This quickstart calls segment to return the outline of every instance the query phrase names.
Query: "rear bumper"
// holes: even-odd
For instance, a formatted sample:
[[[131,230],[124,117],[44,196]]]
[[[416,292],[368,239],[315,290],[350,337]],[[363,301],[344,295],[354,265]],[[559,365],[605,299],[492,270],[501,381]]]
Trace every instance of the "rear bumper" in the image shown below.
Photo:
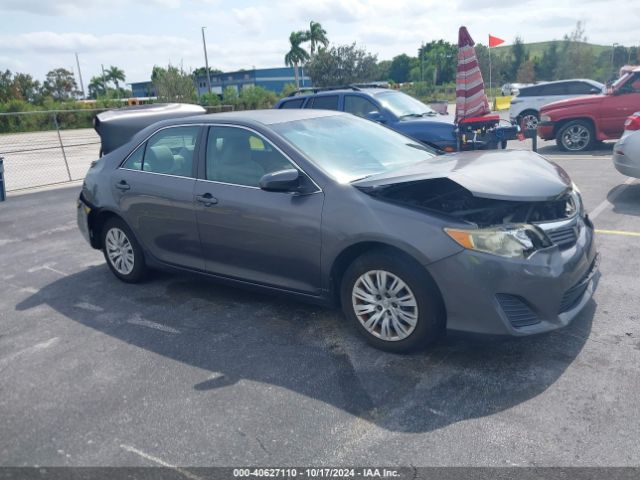
[[[528,259],[509,259],[487,254],[466,250],[428,266],[429,271],[440,288],[447,313],[447,325],[448,329],[486,334],[522,336],[550,331],[568,325],[588,303],[596,288],[599,279],[598,260],[592,225],[579,217],[576,223],[576,244],[562,250],[557,245],[538,252]]]
[[[628,156],[619,154],[614,151],[612,158],[614,166],[618,172],[624,175],[631,177],[640,178],[640,159],[633,160]]]
[[[78,227],[81,233],[87,242],[92,246],[91,232],[89,226],[89,215],[92,209],[87,202],[83,200],[82,195],[78,198],[77,205],[77,221]]]
[[[538,124],[537,130],[538,136],[545,140],[551,140],[555,138],[555,122],[542,122]]]

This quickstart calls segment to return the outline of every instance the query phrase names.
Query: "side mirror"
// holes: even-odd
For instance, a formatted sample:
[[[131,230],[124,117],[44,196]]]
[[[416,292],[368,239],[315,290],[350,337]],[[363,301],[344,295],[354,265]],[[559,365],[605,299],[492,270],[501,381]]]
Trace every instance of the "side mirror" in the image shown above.
[[[295,192],[299,190],[300,186],[300,172],[295,169],[286,169],[265,174],[259,181],[259,185],[262,190],[277,192]]]
[[[600,89],[596,88],[591,88],[589,91],[590,94],[598,94],[603,92]]]
[[[379,111],[370,111],[372,112],[368,112],[365,116],[366,119],[379,123],[386,123],[386,121],[383,116]]]

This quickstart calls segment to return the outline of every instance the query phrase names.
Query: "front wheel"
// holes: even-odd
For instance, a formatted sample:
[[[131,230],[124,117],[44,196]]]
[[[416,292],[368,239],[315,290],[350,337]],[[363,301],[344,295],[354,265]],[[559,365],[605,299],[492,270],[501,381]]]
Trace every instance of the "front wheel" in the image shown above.
[[[520,116],[520,120],[519,124],[526,130],[536,130],[538,126],[539,121],[539,117],[537,113],[533,111],[527,111]]]
[[[593,127],[589,122],[581,120],[575,120],[567,123],[560,128],[556,137],[556,144],[563,150],[576,152],[588,150],[592,148],[595,138]]]
[[[146,267],[143,252],[133,233],[126,224],[125,222],[118,218],[112,218],[105,223],[102,232],[102,240],[103,252],[108,265],[113,274],[122,281],[129,283],[138,283],[143,279],[146,273]]]
[[[345,316],[351,319],[359,331],[372,346],[383,350],[399,353],[410,351],[436,341],[445,330],[444,310],[435,284],[420,265],[401,254],[391,251],[381,250],[365,254],[354,261],[346,271],[342,281],[341,294],[342,306]]]

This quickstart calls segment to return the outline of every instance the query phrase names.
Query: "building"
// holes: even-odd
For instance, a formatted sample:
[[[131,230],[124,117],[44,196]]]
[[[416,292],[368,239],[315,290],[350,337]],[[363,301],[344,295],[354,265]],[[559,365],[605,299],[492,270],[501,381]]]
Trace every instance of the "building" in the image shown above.
[[[210,74],[212,93],[222,94],[225,88],[229,87],[233,87],[239,90],[252,86],[259,86],[279,94],[287,84],[295,84],[295,77],[293,67],[282,67],[280,68],[271,68],[244,70],[215,74]],[[196,79],[196,85],[199,95],[207,93],[208,89],[206,75],[199,75]],[[309,77],[304,74],[304,69],[299,67],[299,77],[300,87],[308,87],[312,85]]]
[[[215,74],[211,74],[211,83],[212,93],[222,94],[225,88],[230,86],[239,90],[252,86],[259,86],[279,94],[287,84],[295,84],[294,68],[290,67],[281,68],[271,68],[244,70]],[[130,83],[132,96],[138,98],[157,97],[156,89],[151,81]],[[208,92],[206,75],[198,75],[195,80],[198,96]],[[308,87],[312,86],[310,78],[304,74],[304,69],[299,67],[299,77],[300,87]]]
[[[153,97],[157,97],[157,93],[155,87],[151,81],[146,81],[142,82],[138,82],[130,83],[131,88],[132,92],[132,97],[140,98]]]

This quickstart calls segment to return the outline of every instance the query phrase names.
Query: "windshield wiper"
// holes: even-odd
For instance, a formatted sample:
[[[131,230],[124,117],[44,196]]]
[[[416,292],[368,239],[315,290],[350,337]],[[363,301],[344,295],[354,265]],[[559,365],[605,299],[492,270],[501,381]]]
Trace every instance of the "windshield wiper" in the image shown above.
[[[414,117],[432,116],[437,115],[437,113],[433,111],[428,111],[430,112],[416,113],[409,113],[399,116],[399,118]]]

